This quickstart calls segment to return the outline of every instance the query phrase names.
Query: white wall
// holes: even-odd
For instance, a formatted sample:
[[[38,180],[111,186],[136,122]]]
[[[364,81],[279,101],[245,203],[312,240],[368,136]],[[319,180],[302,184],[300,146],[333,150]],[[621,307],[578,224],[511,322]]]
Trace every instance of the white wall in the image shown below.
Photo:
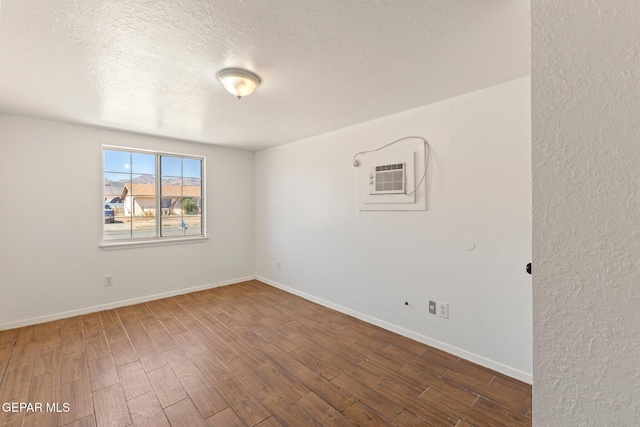
[[[484,364],[530,382],[532,369],[531,280],[524,267],[531,259],[530,80],[525,78],[370,122],[256,153],[255,185],[256,223],[256,274],[265,281]],[[364,212],[358,210],[357,171],[351,164],[355,152],[372,149],[409,134],[426,137],[431,146],[427,193],[427,212]],[[429,299],[450,303],[450,320],[428,314]],[[462,243],[471,238],[477,245],[474,251],[464,251]],[[275,269],[280,260],[281,270]]]
[[[532,72],[534,309],[534,425],[539,426],[639,426],[640,422],[640,87],[640,3],[635,0],[572,1],[532,1]]]
[[[254,236],[253,153],[159,138],[10,116],[0,114],[0,183],[3,202],[0,218],[0,329],[81,312],[91,308],[122,304],[138,298],[147,299],[158,294],[179,292],[181,289],[235,282],[254,275]],[[209,240],[204,243],[110,251],[100,250],[102,227],[102,170],[101,143],[207,156],[206,216]],[[104,275],[113,275],[115,283],[113,287],[104,287]]]

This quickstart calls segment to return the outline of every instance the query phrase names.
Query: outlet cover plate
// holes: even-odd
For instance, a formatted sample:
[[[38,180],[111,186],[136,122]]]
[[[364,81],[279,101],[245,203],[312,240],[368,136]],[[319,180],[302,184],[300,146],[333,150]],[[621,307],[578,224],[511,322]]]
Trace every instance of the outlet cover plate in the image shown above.
[[[437,310],[436,307],[436,302],[434,301],[429,301],[429,313],[435,315]]]
[[[438,302],[438,315],[441,317],[448,319],[449,317],[449,310],[448,303]]]

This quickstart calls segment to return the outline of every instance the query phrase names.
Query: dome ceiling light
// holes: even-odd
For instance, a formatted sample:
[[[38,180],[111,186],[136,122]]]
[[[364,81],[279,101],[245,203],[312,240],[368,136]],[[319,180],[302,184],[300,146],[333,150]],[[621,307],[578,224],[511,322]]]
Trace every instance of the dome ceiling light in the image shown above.
[[[221,70],[218,74],[218,78],[227,91],[239,99],[250,94],[257,88],[261,81],[259,77],[254,73],[247,70],[236,68],[229,68]]]

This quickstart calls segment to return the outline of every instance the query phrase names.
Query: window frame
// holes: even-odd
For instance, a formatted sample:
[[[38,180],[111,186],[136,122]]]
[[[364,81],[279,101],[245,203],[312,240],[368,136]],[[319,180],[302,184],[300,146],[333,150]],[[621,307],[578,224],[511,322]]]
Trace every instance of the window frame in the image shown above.
[[[205,242],[208,238],[206,231],[206,157],[202,155],[189,154],[137,148],[102,144],[101,149],[102,165],[101,170],[102,203],[101,214],[101,242],[98,246],[105,250],[135,248],[162,245],[169,245],[199,243]],[[104,206],[106,202],[105,185],[105,174],[110,172],[105,172],[105,152],[108,150],[125,152],[129,154],[138,153],[155,156],[155,192],[154,196],[155,204],[154,214],[155,224],[155,237],[132,237],[121,239],[105,240]],[[162,236],[162,187],[162,179],[161,160],[163,156],[197,160],[201,162],[201,199],[200,213],[201,233],[196,235]],[[184,180],[184,174],[179,179]]]

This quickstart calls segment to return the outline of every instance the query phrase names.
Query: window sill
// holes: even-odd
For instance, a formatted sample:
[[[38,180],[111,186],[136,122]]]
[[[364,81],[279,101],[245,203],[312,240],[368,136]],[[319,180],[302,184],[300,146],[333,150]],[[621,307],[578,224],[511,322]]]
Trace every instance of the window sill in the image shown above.
[[[200,236],[196,237],[190,237],[186,238],[182,237],[144,240],[132,241],[123,241],[103,242],[98,246],[104,250],[114,250],[131,249],[147,247],[171,245],[202,243],[206,242],[209,238],[205,236]]]

